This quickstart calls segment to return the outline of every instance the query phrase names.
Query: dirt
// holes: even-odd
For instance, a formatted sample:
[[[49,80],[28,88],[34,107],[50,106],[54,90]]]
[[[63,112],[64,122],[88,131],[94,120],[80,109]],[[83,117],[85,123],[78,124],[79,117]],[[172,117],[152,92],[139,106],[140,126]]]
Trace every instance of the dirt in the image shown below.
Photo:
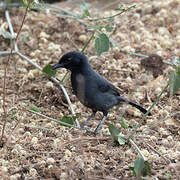
[[[13,55],[8,66],[6,82],[7,89],[6,100],[6,109],[8,114],[3,143],[0,152],[0,179],[115,179],[135,179],[130,167],[138,157],[138,153],[130,143],[120,146],[115,144],[109,134],[108,127],[111,123],[121,129],[122,134],[129,135],[132,128],[139,122],[143,115],[137,110],[126,104],[121,105],[112,109],[99,134],[95,137],[90,133],[76,129],[65,127],[28,111],[33,106],[39,107],[41,113],[52,118],[59,119],[66,115],[71,115],[66,99],[60,89],[45,75],[17,55]],[[147,55],[154,54],[169,62],[173,56],[180,56],[179,48],[180,44],[180,2],[176,0],[169,0],[165,2],[161,0],[157,2],[153,1],[137,3],[137,8],[115,19],[114,25],[116,29],[111,36],[123,50]],[[152,173],[147,179],[178,179],[180,168],[180,130],[179,126],[180,96],[179,92],[172,97],[167,89],[152,110],[152,116],[148,117],[141,127],[137,131],[133,139],[151,165]],[[63,54],[69,51],[76,50],[75,44],[81,50],[91,35],[86,26],[74,20],[41,11],[29,11],[18,41],[19,51],[28,57],[34,62],[43,67],[48,64],[55,64]],[[151,70],[146,70],[141,64],[142,58],[121,53],[117,47],[113,48],[101,57],[95,57],[93,41],[84,52],[89,56],[93,68],[110,81],[118,88],[121,95],[139,103],[146,108],[151,106],[168,82],[169,73],[173,68],[167,65],[161,69],[159,65],[151,67]],[[85,121],[91,112],[88,108],[84,107],[72,93],[71,85],[68,77],[64,85],[69,95],[76,113],[80,114],[79,120],[80,124]],[[0,62],[0,105],[0,114],[1,118],[0,125],[1,131],[4,123],[2,106],[4,66],[8,57],[0,55]],[[21,25],[24,9],[17,9],[13,8],[9,11],[15,33]],[[11,45],[8,39],[0,35],[0,51],[9,50]],[[100,112],[95,117],[88,125],[90,129],[94,130],[102,116]],[[0,27],[8,31],[7,24],[3,10],[0,14]],[[123,116],[129,125],[130,129],[122,129],[120,120]],[[65,75],[66,69],[58,70],[57,76],[60,80]],[[109,16],[117,12],[110,10],[104,12],[104,16]],[[153,74],[152,68],[160,69],[160,73]],[[101,13],[94,9],[90,12],[97,15]],[[76,7],[73,13],[79,13]],[[88,24],[88,20],[83,20]]]

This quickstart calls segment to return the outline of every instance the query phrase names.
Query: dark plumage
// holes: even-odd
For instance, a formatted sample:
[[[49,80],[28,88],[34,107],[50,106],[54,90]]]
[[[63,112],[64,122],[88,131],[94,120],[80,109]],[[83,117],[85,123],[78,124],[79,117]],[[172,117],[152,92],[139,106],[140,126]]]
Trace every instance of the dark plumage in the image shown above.
[[[76,96],[77,96],[81,103],[88,107],[92,109],[93,113],[89,117],[82,125],[81,127],[84,127],[89,120],[93,117],[94,117],[96,112],[99,111],[103,112],[103,117],[94,132],[94,134],[97,134],[102,124],[106,118],[109,110],[110,109],[114,106],[119,104],[121,102],[126,102],[140,110],[141,112],[145,113],[148,111],[139,105],[126,99],[127,98],[120,97],[120,95],[117,89],[108,81],[95,71],[92,68],[88,60],[87,56],[86,56],[82,53],[74,51],[66,54],[62,56],[58,63],[53,66],[52,69],[63,68],[65,68],[71,71],[71,80],[72,88]]]

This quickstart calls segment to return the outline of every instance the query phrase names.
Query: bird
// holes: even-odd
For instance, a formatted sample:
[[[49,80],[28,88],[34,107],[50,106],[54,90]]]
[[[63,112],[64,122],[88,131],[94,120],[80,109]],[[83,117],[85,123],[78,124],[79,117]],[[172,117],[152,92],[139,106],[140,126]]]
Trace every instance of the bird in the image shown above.
[[[81,128],[85,127],[88,121],[94,117],[97,111],[103,112],[103,116],[98,125],[94,131],[94,134],[97,135],[104,121],[106,120],[109,110],[113,107],[120,104],[121,102],[125,102],[135,107],[145,114],[148,111],[140,105],[125,98],[120,96],[120,95],[117,88],[110,82],[103,77],[91,67],[88,58],[84,53],[77,51],[70,51],[62,56],[58,62],[58,63],[52,66],[52,69],[55,70],[59,68],[64,68],[71,71],[71,81],[72,89],[74,93],[83,105],[91,109],[92,113],[87,119],[83,124],[82,122]]]

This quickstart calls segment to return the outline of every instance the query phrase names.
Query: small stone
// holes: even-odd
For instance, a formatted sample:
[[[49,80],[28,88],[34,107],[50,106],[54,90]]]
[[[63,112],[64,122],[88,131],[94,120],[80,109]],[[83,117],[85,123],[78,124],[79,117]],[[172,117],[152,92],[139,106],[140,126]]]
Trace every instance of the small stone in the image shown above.
[[[162,142],[163,145],[168,146],[169,145],[169,141],[167,139],[163,139]]]
[[[32,168],[29,170],[29,174],[32,176],[36,176],[38,174],[36,169]]]
[[[49,38],[51,36],[42,31],[40,34],[40,38]]]
[[[85,35],[80,35],[79,38],[80,41],[84,43],[87,41],[87,36]]]
[[[38,138],[37,137],[33,137],[31,141],[32,144],[37,144],[38,140]]]
[[[176,147],[179,152],[180,152],[180,142],[176,142]]]
[[[158,138],[154,136],[150,136],[150,138],[152,141],[156,141],[157,139]]]
[[[58,148],[61,141],[60,142],[60,138],[59,140],[58,138],[54,140],[53,145],[54,148]]]
[[[72,152],[67,149],[65,152],[65,156],[70,157],[72,156]]]
[[[158,151],[162,153],[163,154],[167,153],[166,152],[166,150],[164,146],[160,146]]]
[[[34,79],[36,77],[40,74],[41,74],[41,71],[37,69],[32,69],[34,70],[30,70],[28,74],[28,78],[30,79]]]
[[[142,149],[142,154],[147,158],[148,158],[150,154],[148,150],[144,149],[143,151]]]
[[[31,133],[28,131],[24,133],[24,136],[27,137],[31,137]]]
[[[135,49],[130,46],[125,46],[123,49],[123,51],[130,52],[135,52]]]
[[[46,162],[48,163],[46,164],[54,164],[55,162],[56,161],[52,158],[47,158]]]
[[[53,83],[49,81],[50,82],[47,82],[45,86],[48,88],[52,88],[51,89],[54,87]]]

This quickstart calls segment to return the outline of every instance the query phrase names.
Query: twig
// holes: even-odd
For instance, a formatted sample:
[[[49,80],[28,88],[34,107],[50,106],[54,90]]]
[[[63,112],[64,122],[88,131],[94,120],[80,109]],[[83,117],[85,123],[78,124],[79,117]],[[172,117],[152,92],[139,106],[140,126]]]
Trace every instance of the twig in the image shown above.
[[[129,141],[135,148],[143,159],[145,162],[146,160],[146,159],[141,151],[131,138],[129,138]]]
[[[4,55],[15,54],[17,52],[13,50],[12,52],[10,51],[0,51],[0,55]]]
[[[27,110],[30,112],[40,116],[44,118],[46,118],[51,121],[53,121],[66,126],[81,130],[84,130],[88,132],[92,133],[94,132],[88,129],[83,128],[85,129],[83,129],[79,127],[71,125],[71,124],[66,123],[59,120],[57,120],[53,118],[47,116],[38,112],[33,111],[31,110]]]
[[[95,32],[94,30],[91,36],[81,51],[82,52],[84,52],[87,47],[91,41],[94,37]]]
[[[13,133],[17,127],[21,120],[20,117],[19,119],[16,123],[10,134],[7,139],[4,145],[5,147],[8,142]]]
[[[131,9],[136,7],[136,5],[133,5],[127,8],[128,9],[123,9],[122,11],[114,15],[106,17],[98,18],[93,18],[95,19],[89,18],[87,18],[91,21],[96,21],[103,20],[111,18],[113,18],[122,14],[125,12],[130,11],[128,10],[132,10]]]
[[[27,110],[30,112],[40,116],[47,119],[51,121],[53,121],[62,125],[63,125],[75,128],[80,129],[76,127],[75,126],[64,122],[59,120],[57,120],[53,118],[47,116],[38,112],[31,110]]]
[[[160,123],[167,120],[169,118],[174,116],[178,114],[180,114],[180,111],[176,112],[170,115],[168,115],[164,118],[159,120],[155,123],[152,123],[154,124],[150,126],[145,128],[143,131],[144,132],[148,130],[149,129],[151,129],[155,127]]]
[[[7,19],[9,29],[12,36],[15,37],[15,33],[14,32],[11,21],[9,14],[9,12],[7,11],[5,11],[6,21]],[[14,47],[15,52],[18,51],[17,40],[17,38],[13,41]],[[20,29],[22,29],[22,26],[24,22],[25,18],[25,16],[24,16]],[[20,31],[19,30],[17,36],[19,36]]]
[[[147,143],[146,144],[147,146],[161,157],[165,160],[166,163],[170,164],[171,161],[163,156],[162,154],[155,150],[155,148],[154,148],[150,145]]]

